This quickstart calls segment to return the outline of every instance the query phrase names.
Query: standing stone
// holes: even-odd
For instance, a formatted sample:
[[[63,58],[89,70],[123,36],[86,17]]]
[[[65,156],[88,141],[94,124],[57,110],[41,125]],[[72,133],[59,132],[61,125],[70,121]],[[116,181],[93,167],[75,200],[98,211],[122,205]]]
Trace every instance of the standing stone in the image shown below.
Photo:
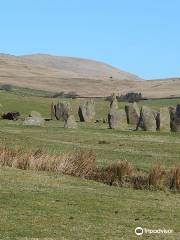
[[[118,103],[115,93],[113,93],[112,96],[112,100],[110,104],[110,108],[114,110],[117,110],[118,108]]]
[[[127,120],[128,124],[137,125],[139,120],[140,115],[140,111],[138,106],[136,102],[132,103],[131,103],[125,106],[126,116],[127,114]]]
[[[71,107],[69,103],[62,103],[61,107],[62,105],[62,119],[64,120],[69,119],[67,118],[71,115],[72,111]]]
[[[60,115],[60,103],[58,103],[54,105],[55,112],[55,116],[57,120],[60,120],[61,116]]]
[[[160,131],[165,132],[169,132],[170,130],[170,116],[169,109],[167,107],[164,107],[160,108],[160,115],[159,113],[160,119],[160,126],[157,126],[157,129],[158,127]]]
[[[68,116],[71,114],[72,110],[70,104],[66,102],[60,102],[54,106],[55,112],[55,116],[57,120],[67,120]]]
[[[169,107],[170,119],[170,127],[172,132],[175,132],[176,131],[175,120],[176,108],[171,106]]]
[[[95,104],[93,100],[90,100],[86,102],[86,103],[79,106],[78,114],[81,122],[92,122],[94,119],[96,114],[95,109]]]
[[[55,106],[52,101],[51,106],[51,120],[54,120],[55,118]]]
[[[143,129],[145,131],[156,131],[157,126],[156,125],[156,117],[157,117],[156,113],[147,107],[145,106],[144,106],[141,108],[139,121],[136,129],[139,129],[139,127]]]
[[[75,120],[74,115],[72,115],[68,116],[68,117],[65,121],[64,127],[67,128],[76,129],[77,127],[77,122]]]
[[[127,129],[127,120],[125,111],[122,109],[115,110],[111,109],[108,115],[108,120],[109,128],[114,129],[124,130]]]
[[[174,124],[175,130],[176,132],[180,132],[180,104],[177,104],[176,109],[175,115],[174,118]]]

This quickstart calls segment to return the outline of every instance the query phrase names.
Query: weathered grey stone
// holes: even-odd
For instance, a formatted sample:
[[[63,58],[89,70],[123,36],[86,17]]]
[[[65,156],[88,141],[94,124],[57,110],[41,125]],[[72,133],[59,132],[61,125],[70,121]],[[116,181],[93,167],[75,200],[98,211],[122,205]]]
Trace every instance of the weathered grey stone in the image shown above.
[[[78,114],[81,122],[90,122],[94,121],[96,113],[95,110],[95,104],[93,100],[90,100],[85,103],[79,106]]]
[[[55,113],[55,106],[52,102],[51,107],[51,120],[54,120],[56,118]]]
[[[180,132],[180,104],[177,104],[176,109],[176,110],[174,118],[174,128],[176,129],[173,129],[177,132]]]
[[[169,107],[170,119],[170,125],[171,131],[175,132],[176,130],[175,122],[175,118],[176,108],[171,106]]]
[[[160,108],[160,116],[159,114],[160,118],[160,126],[157,126],[158,129],[163,132],[169,132],[170,130],[170,116],[169,109],[167,107],[164,107]]]
[[[113,110],[117,110],[118,108],[118,102],[116,96],[116,95],[114,92],[112,95],[112,99],[110,104],[110,108]]]
[[[77,127],[77,122],[75,120],[74,115],[70,115],[65,121],[65,123],[64,127],[67,128],[76,129]]]
[[[67,120],[68,116],[72,113],[72,110],[70,104],[67,102],[59,102],[58,104],[54,105],[55,112],[55,116],[57,120],[63,120],[61,121]]]
[[[108,120],[109,128],[114,129],[118,129],[123,130],[127,129],[127,119],[125,111],[123,109],[119,109],[117,110],[111,109],[108,115]]]
[[[30,115],[28,116],[33,117],[37,118],[35,117],[39,118],[42,118],[41,114],[39,112],[35,111],[31,111]]]
[[[156,125],[156,120],[157,114],[153,111],[147,107],[146,106],[142,106],[140,113],[140,116],[138,124],[136,129],[142,128],[142,130],[147,131],[156,131],[157,126]]]
[[[132,103],[131,103],[125,106],[126,116],[127,114],[127,120],[128,124],[137,125],[139,120],[140,115],[140,111],[138,106],[136,102]]]
[[[41,126],[44,125],[45,121],[42,117],[28,117],[24,120],[23,125]]]

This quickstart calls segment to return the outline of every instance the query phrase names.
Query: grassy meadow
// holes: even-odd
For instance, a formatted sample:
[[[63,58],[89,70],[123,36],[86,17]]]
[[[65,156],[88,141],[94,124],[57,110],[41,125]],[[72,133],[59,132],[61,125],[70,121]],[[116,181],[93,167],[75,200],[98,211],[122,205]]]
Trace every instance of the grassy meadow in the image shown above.
[[[0,168],[0,239],[128,239],[138,239],[133,230],[138,226],[154,229],[160,228],[173,229],[174,233],[170,235],[146,235],[139,237],[143,239],[180,239],[180,197],[178,193],[159,191],[150,191],[113,187],[92,181],[64,175],[60,173],[24,171],[11,168]],[[73,151],[77,149],[93,150],[96,154],[98,165],[103,166],[121,160],[126,160],[140,170],[148,171],[153,165],[160,164],[169,169],[180,163],[180,135],[176,133],[146,132],[125,130],[127,131],[109,130],[107,123],[78,123],[78,129],[64,129],[62,122],[54,120],[46,122],[44,127],[23,126],[21,120],[15,121],[0,120],[0,143],[11,148],[21,147],[25,151],[40,149],[48,153],[59,153]],[[58,102],[58,99],[51,99],[46,97],[32,96],[27,94],[9,93],[1,91],[0,96],[1,112],[12,111],[19,111],[22,117],[26,116],[33,110],[40,112],[44,118],[50,118],[50,102]],[[148,100],[140,103],[157,109],[163,106],[174,106],[179,103],[180,99]],[[109,108],[109,102],[97,99],[96,104],[97,120],[106,119]],[[78,120],[77,110],[79,103],[84,100],[75,99],[70,100],[76,120]],[[120,108],[126,103],[119,103]]]

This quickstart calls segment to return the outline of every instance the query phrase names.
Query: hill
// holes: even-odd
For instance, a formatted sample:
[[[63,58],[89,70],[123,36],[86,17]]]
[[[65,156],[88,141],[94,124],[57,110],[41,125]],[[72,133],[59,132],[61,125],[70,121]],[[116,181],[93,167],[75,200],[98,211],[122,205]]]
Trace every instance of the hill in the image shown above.
[[[152,80],[146,81],[135,75],[118,69],[104,63],[92,60],[77,58],[53,56],[45,54],[37,54],[21,56],[15,56],[4,54],[0,54],[0,84],[10,84],[16,86],[24,87],[41,90],[56,92],[69,92],[73,91],[82,96],[92,96],[97,97],[110,95],[113,91],[122,94],[131,91],[142,92],[145,97],[169,97],[180,96],[180,82],[179,78],[159,80]]]

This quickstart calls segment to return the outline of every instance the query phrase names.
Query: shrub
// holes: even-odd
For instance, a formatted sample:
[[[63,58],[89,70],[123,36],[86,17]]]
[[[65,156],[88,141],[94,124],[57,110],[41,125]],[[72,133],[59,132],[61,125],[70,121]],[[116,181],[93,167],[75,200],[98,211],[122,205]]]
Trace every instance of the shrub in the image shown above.
[[[0,89],[6,91],[11,91],[12,90],[12,86],[8,84],[4,84],[0,86]]]
[[[80,96],[75,92],[71,91],[73,92],[70,92],[66,93],[62,91],[63,92],[56,93],[51,97],[54,98],[70,98],[74,99]]]
[[[137,102],[144,99],[141,93],[130,92],[124,95],[122,95],[118,97],[117,98],[118,101],[124,101],[133,102]]]
[[[110,142],[105,140],[100,140],[99,139],[98,144],[110,144]]]

